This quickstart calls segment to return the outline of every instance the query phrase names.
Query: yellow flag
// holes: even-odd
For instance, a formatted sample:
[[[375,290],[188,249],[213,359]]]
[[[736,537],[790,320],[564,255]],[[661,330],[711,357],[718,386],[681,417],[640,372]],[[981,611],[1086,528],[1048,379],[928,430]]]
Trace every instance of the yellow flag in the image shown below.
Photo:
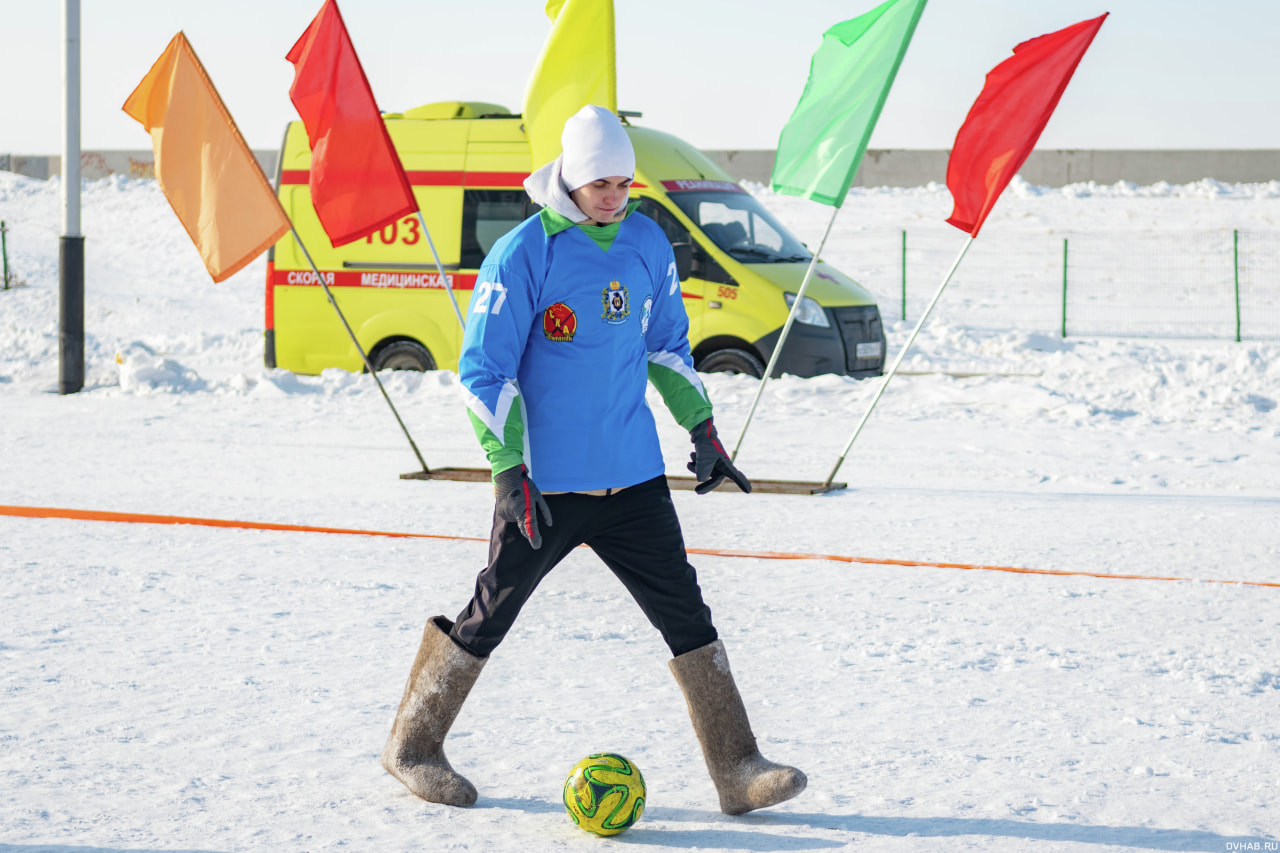
[[[545,11],[553,23],[541,54],[528,81],[522,109],[526,133],[531,145],[533,170],[539,168],[557,157],[561,153],[560,136],[565,122],[587,104],[603,106],[617,113],[615,36],[613,0],[548,0]]]
[[[183,33],[179,32],[124,104],[123,110],[151,133],[155,160],[155,174],[162,190],[197,249],[215,283],[235,274],[290,230],[290,223],[272,188]]]

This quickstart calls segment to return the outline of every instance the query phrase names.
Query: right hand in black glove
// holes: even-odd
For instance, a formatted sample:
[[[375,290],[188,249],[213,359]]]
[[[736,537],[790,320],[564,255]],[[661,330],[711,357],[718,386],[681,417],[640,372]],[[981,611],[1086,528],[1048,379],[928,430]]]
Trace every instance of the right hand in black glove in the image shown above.
[[[735,466],[720,441],[712,419],[708,418],[692,428],[690,434],[695,448],[687,467],[694,474],[698,483],[695,487],[696,494],[705,494],[715,489],[727,476],[743,492],[749,493],[753,490],[750,482]]]
[[[497,515],[504,520],[515,523],[534,549],[539,549],[543,541],[539,528],[538,513],[540,509],[548,527],[552,525],[552,517],[547,503],[534,483],[528,476],[526,466],[520,465],[500,472],[494,476]]]

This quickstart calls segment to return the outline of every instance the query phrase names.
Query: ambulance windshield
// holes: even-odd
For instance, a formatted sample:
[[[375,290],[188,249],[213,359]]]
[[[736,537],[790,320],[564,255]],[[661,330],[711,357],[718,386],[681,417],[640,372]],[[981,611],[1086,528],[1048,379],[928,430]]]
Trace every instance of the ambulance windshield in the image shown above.
[[[792,235],[750,194],[739,189],[734,191],[704,190],[670,192],[670,197],[691,220],[721,249],[738,261],[745,263],[777,263],[808,262],[813,256],[796,237]]]

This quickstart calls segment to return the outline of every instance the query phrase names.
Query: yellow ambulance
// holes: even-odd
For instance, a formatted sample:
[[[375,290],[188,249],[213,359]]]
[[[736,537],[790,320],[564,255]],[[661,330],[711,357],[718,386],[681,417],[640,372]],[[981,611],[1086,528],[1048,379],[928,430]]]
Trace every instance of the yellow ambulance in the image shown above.
[[[376,369],[457,370],[462,332],[417,216],[406,217],[361,240],[332,249],[308,196],[310,151],[303,123],[294,121],[286,130],[276,178],[277,193],[315,265],[315,271],[291,234],[281,239],[268,254],[265,320],[265,364],[311,375],[331,367],[362,371],[360,356],[318,283],[318,270]],[[690,344],[697,369],[762,375],[812,256],[750,193],[694,147],[672,135],[627,124],[637,158],[632,195],[667,234],[675,250],[690,327]],[[483,258],[497,240],[536,210],[521,186],[530,169],[530,151],[519,116],[493,104],[445,101],[383,116],[464,317]],[[804,376],[835,374],[862,377],[882,374],[886,339],[872,294],[825,262],[819,262],[774,373]]]

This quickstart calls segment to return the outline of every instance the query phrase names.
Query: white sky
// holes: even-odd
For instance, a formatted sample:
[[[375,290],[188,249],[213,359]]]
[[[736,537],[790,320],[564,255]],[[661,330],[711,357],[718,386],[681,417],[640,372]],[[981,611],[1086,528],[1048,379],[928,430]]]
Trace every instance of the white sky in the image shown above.
[[[988,73],[1018,42],[1109,11],[1110,15],[1041,139],[1040,148],[1280,148],[1280,2],[1272,0],[1017,0],[930,0],[873,139],[872,148],[948,148]],[[791,0],[616,0],[619,106],[644,113],[643,124],[674,133],[705,149],[771,149],[802,91],[811,57],[827,27],[873,8],[877,0]],[[147,149],[149,137],[119,108],[173,35],[184,29],[252,148],[277,148],[286,122],[296,117],[287,95],[293,68],[283,57],[322,5],[322,0],[222,0],[215,4],[164,0],[85,0],[82,4],[82,147],[87,150]],[[541,0],[348,0],[340,5],[381,109],[398,110],[440,100],[483,100],[519,110],[524,83],[549,27]],[[0,153],[58,154],[62,146],[62,8],[61,0],[0,0]]]

